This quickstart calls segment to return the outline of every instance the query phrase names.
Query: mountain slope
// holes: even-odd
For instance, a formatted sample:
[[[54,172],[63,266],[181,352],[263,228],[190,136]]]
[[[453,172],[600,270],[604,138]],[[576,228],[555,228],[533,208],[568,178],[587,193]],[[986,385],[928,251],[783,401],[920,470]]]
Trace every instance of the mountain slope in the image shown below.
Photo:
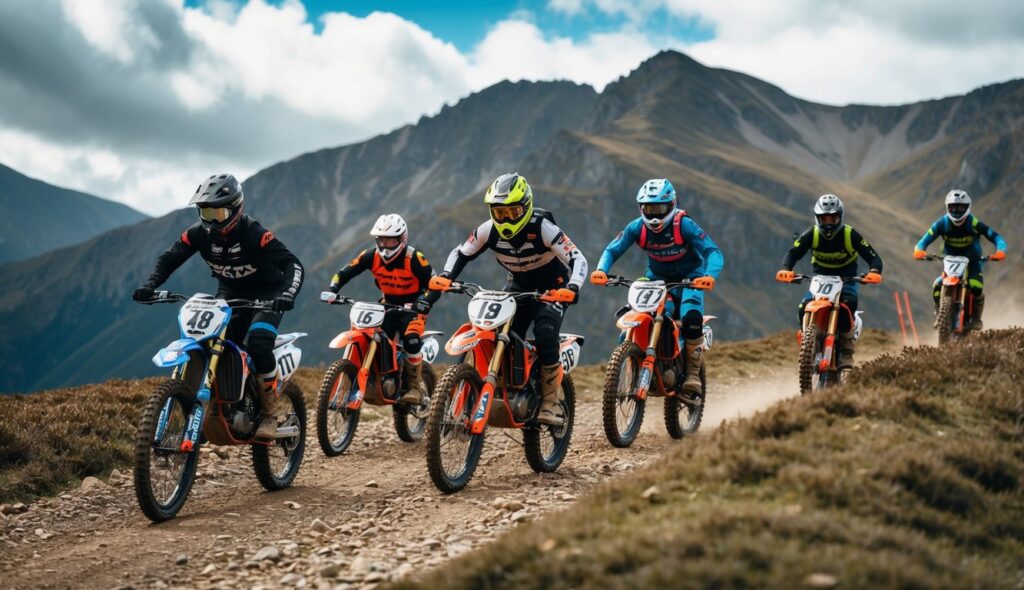
[[[1018,81],[983,88],[963,96],[894,107],[824,106],[791,97],[772,85],[739,73],[706,67],[681,54],[665,51],[600,92],[570,83],[500,83],[416,123],[363,143],[318,151],[269,167],[245,181],[248,209],[304,260],[308,279],[295,311],[286,316],[282,329],[307,331],[304,362],[321,363],[333,358],[325,343],[348,324],[346,311],[320,305],[315,298],[334,271],[370,242],[367,230],[380,212],[400,212],[410,222],[412,240],[439,268],[450,250],[487,216],[481,198],[487,183],[499,173],[519,169],[533,184],[538,206],[549,209],[594,265],[607,242],[637,213],[633,195],[645,178],[668,176],[680,190],[680,203],[714,238],[725,254],[725,271],[706,304],[721,338],[744,338],[793,327],[801,288],[776,284],[772,277],[794,234],[812,224],[810,210],[817,195],[833,191],[844,199],[850,221],[875,245],[886,261],[885,285],[860,290],[868,326],[894,327],[892,289],[912,292],[920,324],[924,324],[934,266],[915,264],[909,255],[916,239],[942,211],[942,194],[960,184],[973,192],[979,213],[1005,234],[1011,245],[1010,261],[987,269],[986,281],[996,298],[1021,285],[1022,203],[1016,195],[1024,170],[1020,131],[1024,123],[1024,83]],[[24,285],[22,292],[0,294],[0,321],[15,327],[0,339],[5,371],[0,374],[0,391],[35,389],[153,372],[148,359],[159,345],[175,337],[173,310],[130,305],[128,298],[160,252],[193,218],[181,212],[81,244],[59,260],[45,257],[0,269],[2,282]],[[611,314],[625,301],[625,292],[586,287],[580,304],[569,311],[563,329],[588,336],[584,362],[600,362],[616,340]],[[465,319],[465,299],[446,296],[431,315],[431,327],[450,331]],[[172,287],[190,292],[214,289],[201,263],[194,261],[172,281]],[[498,287],[505,275],[487,253],[467,268],[465,278]],[[630,276],[642,272],[643,258],[634,248],[613,270]],[[361,298],[374,297],[371,277],[359,277],[345,292]],[[76,273],[75,259],[94,270]]]
[[[127,225],[143,220],[146,216],[124,205],[104,200],[88,194],[61,188],[27,177],[0,163],[0,211],[5,212],[0,217],[0,264],[29,258],[59,248],[79,243],[115,227]]]

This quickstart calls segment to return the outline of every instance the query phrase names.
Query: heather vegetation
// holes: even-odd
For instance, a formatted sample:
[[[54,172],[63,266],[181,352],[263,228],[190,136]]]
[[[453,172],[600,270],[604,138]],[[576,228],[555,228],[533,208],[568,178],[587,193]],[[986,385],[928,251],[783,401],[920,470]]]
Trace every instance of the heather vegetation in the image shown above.
[[[498,541],[450,563],[424,579],[399,583],[397,588],[739,588],[780,587],[1018,588],[1024,576],[1024,389],[1024,329],[988,332],[948,348],[923,347],[883,356],[858,369],[846,387],[784,402],[753,417],[689,440],[653,466],[598,489],[568,510],[512,531]]]

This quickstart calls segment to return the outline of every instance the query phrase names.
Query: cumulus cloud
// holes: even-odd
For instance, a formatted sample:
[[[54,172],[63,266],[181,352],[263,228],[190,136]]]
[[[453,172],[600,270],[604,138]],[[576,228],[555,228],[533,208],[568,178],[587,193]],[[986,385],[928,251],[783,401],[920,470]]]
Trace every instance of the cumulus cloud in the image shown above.
[[[183,203],[198,180],[213,172],[232,171],[244,177],[269,164],[315,149],[358,141],[410,122],[502,79],[567,79],[601,88],[662,48],[683,49],[706,63],[743,71],[769,80],[802,97],[829,102],[902,102],[957,92],[1024,72],[1024,2],[999,0],[971,4],[928,0],[842,2],[838,0],[782,0],[770,3],[729,0],[549,0],[547,8],[571,20],[593,10],[619,17],[619,27],[574,38],[556,36],[538,26],[527,13],[515,12],[482,33],[479,44],[465,52],[398,15],[378,11],[361,18],[340,12],[326,13],[316,29],[299,0],[207,0],[201,9],[184,7],[183,0],[17,0],[0,3],[0,162],[47,181],[111,197],[150,213],[162,213]],[[651,19],[676,18],[714,29],[714,39],[695,43],[651,34],[644,27]]]

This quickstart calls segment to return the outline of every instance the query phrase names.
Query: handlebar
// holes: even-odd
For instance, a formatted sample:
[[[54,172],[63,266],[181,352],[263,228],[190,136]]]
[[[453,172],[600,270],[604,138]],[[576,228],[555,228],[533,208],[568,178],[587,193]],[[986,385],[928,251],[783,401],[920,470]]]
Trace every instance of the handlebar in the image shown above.
[[[480,292],[490,290],[478,284],[465,281],[452,281],[446,291],[452,293],[464,294],[472,297]],[[541,292],[515,292],[509,291],[507,293],[517,299],[540,299],[547,293]]]
[[[916,260],[929,261],[942,261],[948,256],[954,256],[952,255],[939,255],[928,253],[925,258]],[[993,259],[990,254],[979,258],[978,261],[989,262],[998,262],[1004,259]]]
[[[859,276],[839,277],[844,283],[874,284],[872,283],[865,283],[864,279],[866,275],[857,275]],[[795,274],[793,278],[789,283],[794,284],[799,284],[812,279],[814,275]]]
[[[607,280],[604,286],[624,286],[628,287],[637,282],[646,282],[644,279],[631,279],[621,276],[611,275],[607,275]],[[673,289],[678,287],[691,288],[695,288],[691,279],[684,279],[674,282],[668,282],[664,284],[667,289]]]
[[[333,293],[329,291],[322,291],[320,298],[320,302],[330,305],[353,305],[358,301],[350,297],[338,294],[336,298],[332,301],[327,300],[327,295]],[[378,305],[381,305],[387,309],[395,309],[413,312],[415,311],[402,305],[397,305],[384,302],[374,302]]]
[[[147,301],[140,301],[139,303],[147,305],[167,303],[177,303],[187,301],[193,297],[164,290],[158,290],[154,292],[154,297]],[[228,299],[224,301],[234,309],[252,309],[267,310],[271,309],[272,302],[268,301],[243,299]]]

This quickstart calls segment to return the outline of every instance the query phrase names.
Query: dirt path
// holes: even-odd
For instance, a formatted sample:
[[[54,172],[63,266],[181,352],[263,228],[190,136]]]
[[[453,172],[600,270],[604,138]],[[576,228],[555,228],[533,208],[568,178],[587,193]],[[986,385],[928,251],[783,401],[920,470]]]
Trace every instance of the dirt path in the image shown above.
[[[293,488],[266,494],[253,477],[248,450],[237,448],[204,449],[199,478],[180,517],[152,526],[136,506],[130,477],[111,477],[112,486],[102,482],[35,503],[19,514],[0,517],[0,573],[7,588],[62,588],[274,587],[361,588],[433,567],[484,542],[516,524],[565,507],[594,486],[651,461],[667,449],[687,441],[672,441],[664,431],[661,400],[650,400],[642,433],[630,449],[613,449],[605,439],[601,425],[599,398],[600,368],[588,367],[577,374],[577,421],[569,454],[558,473],[537,476],[526,464],[519,443],[496,429],[489,430],[482,462],[471,485],[462,493],[446,497],[437,492],[427,477],[422,444],[402,444],[393,433],[390,416],[374,410],[365,414],[349,453],[331,460],[323,456],[311,431],[302,468]],[[764,374],[713,385],[702,432],[718,426],[723,420],[748,415],[796,392],[795,377]]]

